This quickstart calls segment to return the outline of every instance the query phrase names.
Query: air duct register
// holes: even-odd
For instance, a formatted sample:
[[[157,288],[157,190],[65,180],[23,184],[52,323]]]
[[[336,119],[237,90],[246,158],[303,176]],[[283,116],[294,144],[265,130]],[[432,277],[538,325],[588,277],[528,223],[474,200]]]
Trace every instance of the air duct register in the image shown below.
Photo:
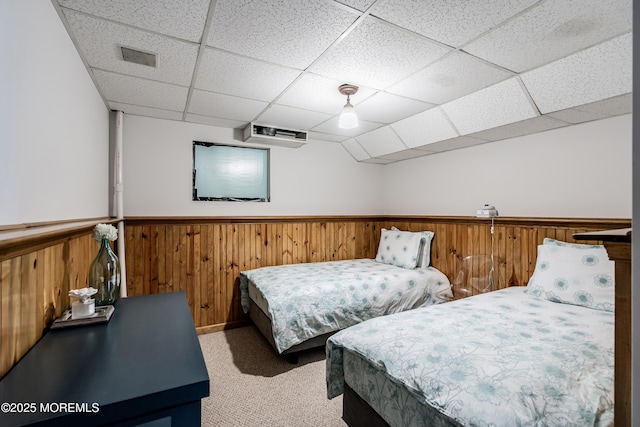
[[[261,125],[251,122],[244,130],[244,141],[264,144],[282,146],[286,147],[297,148],[307,143],[307,132],[298,130],[285,129],[267,125]]]

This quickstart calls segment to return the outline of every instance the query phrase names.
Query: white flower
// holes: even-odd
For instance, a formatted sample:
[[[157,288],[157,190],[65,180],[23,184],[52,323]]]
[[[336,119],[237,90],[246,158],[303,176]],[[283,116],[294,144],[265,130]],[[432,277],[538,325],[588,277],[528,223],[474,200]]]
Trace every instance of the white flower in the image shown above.
[[[93,238],[98,242],[105,238],[109,240],[109,241],[113,241],[117,239],[117,230],[114,226],[106,224],[97,224],[94,229],[93,234]]]

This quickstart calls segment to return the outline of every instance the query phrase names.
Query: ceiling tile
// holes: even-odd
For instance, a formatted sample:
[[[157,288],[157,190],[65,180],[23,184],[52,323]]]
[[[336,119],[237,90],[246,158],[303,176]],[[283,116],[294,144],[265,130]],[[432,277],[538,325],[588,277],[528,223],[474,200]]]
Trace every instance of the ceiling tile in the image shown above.
[[[338,89],[340,85],[346,83],[346,81],[336,80],[310,73],[306,73],[284,92],[280,98],[275,101],[279,104],[330,114],[339,114],[346,102],[346,96],[339,93]],[[351,103],[355,105],[375,93],[374,90],[364,87],[360,87],[357,93],[351,97]]]
[[[631,30],[632,24],[632,0],[555,0],[542,2],[516,18],[466,46],[465,51],[515,71],[522,72],[558,59]]]
[[[231,128],[236,129],[243,128],[249,123],[242,121],[230,120],[211,117],[194,114],[186,114],[186,121],[194,123],[210,125],[220,127]]]
[[[87,13],[159,33],[195,42],[199,42],[202,36],[210,0],[138,0],[134,1],[128,0],[58,0],[60,5]]]
[[[348,83],[367,86],[378,89],[383,89],[410,75],[431,62],[446,54],[449,50],[414,34],[399,29],[374,18],[368,17],[357,27],[309,68],[313,72],[333,78],[344,80]]]
[[[442,104],[499,82],[512,76],[512,74],[462,52],[454,52],[421,70],[401,82],[390,87],[387,91],[408,97],[436,104]]]
[[[126,114],[157,118],[172,120],[182,120],[183,113],[181,112],[164,110],[159,109],[126,104],[115,102],[109,102],[108,104],[110,109],[116,111],[121,111]]]
[[[277,127],[281,127],[293,130],[308,130],[333,117],[328,114],[305,110],[279,105],[273,105],[254,120],[262,125],[271,125]]]
[[[192,96],[190,104],[187,112],[208,116],[225,119],[251,122],[269,103],[258,101],[221,94],[197,90],[193,90]]]
[[[420,147],[415,147],[416,150],[426,150],[432,152],[442,152],[469,147],[482,144],[489,142],[489,141],[482,139],[472,137],[468,136],[459,136],[451,139],[440,141],[432,143],[426,144]]]
[[[342,145],[356,160],[361,161],[367,159],[371,157],[358,142],[354,139],[349,139],[342,142]]]
[[[300,75],[300,71],[213,49],[207,48],[202,58],[196,80],[195,87],[200,89],[265,101],[271,101],[276,97]]]
[[[369,8],[376,0],[334,0],[340,3],[346,5],[355,9],[362,12]]]
[[[331,119],[311,129],[313,131],[334,135],[349,137],[353,137],[370,131],[383,126],[383,124],[372,122],[368,122],[363,120],[359,120],[359,126],[354,129],[342,129],[338,127],[339,116],[336,116]]]
[[[606,118],[611,116],[604,114],[582,111],[575,109],[570,108],[546,114],[545,116],[549,116],[568,123],[575,124],[596,120]]]
[[[534,117],[539,114],[533,108],[516,77],[442,105],[443,110],[460,133],[464,135]]]
[[[538,116],[533,118],[482,131],[469,135],[470,136],[480,138],[491,141],[496,141],[504,139],[512,138],[524,135],[536,133],[569,125],[569,123],[550,117]]]
[[[336,135],[332,135],[318,132],[311,131],[306,134],[308,135],[307,136],[308,140],[314,140],[330,142],[340,142],[345,141],[348,137]]]
[[[458,47],[488,30],[495,27],[504,20],[511,17],[540,0],[486,0],[472,1],[430,0],[388,0],[379,3],[371,10],[374,15],[432,39],[451,46]]]
[[[360,135],[355,138],[372,157],[377,157],[399,151],[406,150],[407,148],[391,128],[390,126],[385,126]]]
[[[435,105],[383,92],[378,93],[364,100],[355,107],[358,117],[363,120],[389,124],[408,116],[424,111],[433,107]]]
[[[74,35],[78,47],[82,52],[88,64],[92,67],[169,83],[190,86],[198,52],[197,45],[107,21],[76,12],[65,10],[65,16]],[[153,67],[127,62],[122,59],[121,46],[143,51],[157,55],[157,66]]]
[[[456,131],[444,115],[440,108],[435,108],[410,117],[392,124],[391,126],[406,145],[411,148],[417,147],[438,141],[453,138],[458,136]]]
[[[101,91],[109,102],[115,102],[133,105],[137,105],[165,110],[180,111],[184,110],[188,93],[188,88],[150,80],[113,73],[101,70],[93,70],[94,80]]]
[[[383,159],[375,158],[369,158],[371,159],[366,159],[361,161],[362,163],[381,164],[383,165],[393,163],[396,161],[392,160]]]
[[[522,74],[522,79],[537,106],[543,114],[565,109],[627,93],[632,90],[632,37],[629,33],[539,68]]]
[[[356,19],[357,15],[340,6],[324,0],[305,0],[304,2],[279,0],[249,0],[241,2],[234,0],[218,0],[215,4],[214,16],[207,44],[211,46],[275,63],[300,69],[305,69],[339,37]]]
[[[393,160],[397,161],[420,157],[428,155],[433,153],[426,151],[407,149],[408,150],[398,151],[385,155],[375,157],[379,159],[389,160]]]
[[[562,110],[547,114],[549,116],[574,124],[620,115],[632,113],[632,93],[626,94],[591,103],[578,106],[573,108]]]
[[[631,114],[633,109],[633,97],[631,92],[621,95],[585,104],[575,107],[575,109],[587,112],[591,112],[610,115],[608,116],[614,116],[626,114]]]

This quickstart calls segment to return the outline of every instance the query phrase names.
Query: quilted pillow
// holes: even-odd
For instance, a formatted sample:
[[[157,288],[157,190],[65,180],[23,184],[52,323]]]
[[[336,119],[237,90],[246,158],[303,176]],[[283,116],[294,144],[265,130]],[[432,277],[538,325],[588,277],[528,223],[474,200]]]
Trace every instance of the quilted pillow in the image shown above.
[[[382,228],[380,242],[375,261],[400,267],[412,269],[416,267],[418,262],[418,257],[423,237],[418,233],[406,232],[398,230],[389,230]]]
[[[541,297],[555,302],[578,305],[605,311],[614,311],[614,263],[609,259],[605,248],[599,245],[581,245],[571,244],[559,245],[548,241],[547,244],[539,245],[536,266],[525,292],[535,296]]]

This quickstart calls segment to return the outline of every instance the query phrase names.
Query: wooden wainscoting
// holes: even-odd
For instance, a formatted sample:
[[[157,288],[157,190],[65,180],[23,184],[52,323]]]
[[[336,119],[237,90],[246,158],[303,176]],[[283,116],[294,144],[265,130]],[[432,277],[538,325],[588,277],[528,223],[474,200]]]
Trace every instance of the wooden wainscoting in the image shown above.
[[[201,333],[246,324],[248,320],[241,310],[239,300],[239,271],[271,265],[376,257],[381,227],[415,231],[430,230],[435,232],[431,254],[432,264],[454,281],[465,256],[491,253],[491,220],[468,217],[360,217],[207,218],[130,218],[126,220],[125,237],[128,282],[127,288],[129,296],[181,290],[186,292],[195,323]],[[92,229],[98,220],[90,220],[76,226],[65,224],[59,229],[40,230],[35,227],[22,237],[15,237],[15,229],[0,231],[0,378],[39,340],[51,321],[71,305],[67,290],[87,287],[89,266],[98,249],[98,243],[92,239]],[[494,225],[494,257],[498,288],[526,285],[534,269],[538,246],[546,236],[572,242],[574,233],[631,227],[630,220],[496,218]]]
[[[572,237],[576,233],[606,229],[616,224],[620,228],[625,224],[630,224],[630,220],[542,218],[495,218],[493,224],[494,231],[492,244],[491,219],[486,218],[464,217],[443,218],[439,217],[424,218],[418,217],[399,217],[392,219],[387,219],[381,224],[381,228],[389,228],[393,226],[403,230],[415,231],[428,230],[435,232],[432,244],[431,265],[445,273],[452,282],[454,295],[458,297],[463,294],[455,280],[465,257],[475,255],[491,256],[493,247],[494,269],[494,278],[497,290],[512,286],[526,286],[535,268],[537,256],[537,247],[547,237],[568,242],[579,243],[602,244],[598,241],[577,241]]]
[[[127,275],[127,291],[130,296],[181,290],[186,292],[196,327],[201,332],[209,332],[246,324],[249,320],[240,309],[239,274],[242,270],[274,265],[376,257],[381,227],[415,231],[430,230],[435,232],[431,255],[432,265],[445,273],[453,283],[465,256],[472,255],[491,255],[491,219],[470,217],[404,217],[328,217],[243,218],[130,218],[126,220],[125,234]],[[573,233],[630,226],[630,220],[497,218],[494,222],[494,268],[498,288],[526,285],[535,267],[538,246],[546,236],[574,243]],[[454,288],[454,294],[460,295],[459,289]]]
[[[26,237],[0,241],[0,377],[4,376],[41,337],[46,328],[70,306],[69,290],[87,286],[88,280],[89,266],[100,245],[92,237],[93,224],[83,227],[31,235]]]
[[[246,324],[249,319],[241,311],[239,289],[239,273],[244,270],[275,265],[376,257],[380,218],[361,217],[357,218],[301,218],[238,219],[127,219],[125,229],[125,251],[127,270],[127,291],[129,296],[182,290],[186,292],[196,327],[203,333]]]

